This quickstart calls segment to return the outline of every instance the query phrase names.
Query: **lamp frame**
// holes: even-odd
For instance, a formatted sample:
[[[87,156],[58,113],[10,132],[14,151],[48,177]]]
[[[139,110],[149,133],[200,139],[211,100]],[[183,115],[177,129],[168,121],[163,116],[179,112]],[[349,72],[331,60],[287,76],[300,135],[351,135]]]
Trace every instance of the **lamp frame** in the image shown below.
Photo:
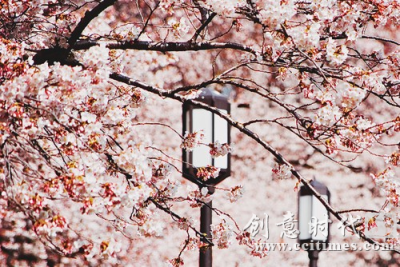
[[[313,236],[307,239],[300,239],[300,234],[298,240],[301,246],[304,244],[309,244],[308,248],[312,246],[315,247],[320,247],[325,244],[325,247],[329,243],[330,239],[330,214],[328,210],[324,207],[326,210],[328,223],[327,226],[327,235],[326,239],[322,241],[318,239],[313,239]],[[315,198],[311,190],[307,187],[303,185],[300,188],[298,196],[298,217],[299,229],[301,229],[300,224],[303,223],[300,219],[301,209],[300,202],[300,198],[304,196],[311,196],[311,211],[314,201],[320,201]],[[331,197],[330,191],[327,186],[320,182],[314,179],[309,184],[321,195],[327,195],[327,202],[330,203]],[[313,215],[311,212],[311,216],[308,223],[310,223]],[[316,246],[312,244],[317,244]]]
[[[231,106],[227,96],[220,94],[209,88],[204,88],[198,97],[192,100],[201,102],[215,108],[223,110],[229,115],[231,110]],[[196,177],[197,168],[193,166],[193,152],[182,149],[182,167],[183,177],[199,185],[199,178]],[[193,133],[193,110],[198,109],[203,109],[188,101],[183,103],[182,110],[182,131],[184,136],[186,131]],[[231,175],[231,156],[229,152],[227,155],[227,168],[221,168],[218,177],[209,179],[206,181],[202,181],[201,184],[206,185],[216,185],[218,184]],[[212,115],[211,135],[212,133],[211,142],[213,143],[218,140],[215,140],[215,116],[219,116],[212,111],[211,111]],[[227,121],[227,143],[230,144],[231,140],[231,126]],[[215,159],[211,157],[211,165],[214,166]]]

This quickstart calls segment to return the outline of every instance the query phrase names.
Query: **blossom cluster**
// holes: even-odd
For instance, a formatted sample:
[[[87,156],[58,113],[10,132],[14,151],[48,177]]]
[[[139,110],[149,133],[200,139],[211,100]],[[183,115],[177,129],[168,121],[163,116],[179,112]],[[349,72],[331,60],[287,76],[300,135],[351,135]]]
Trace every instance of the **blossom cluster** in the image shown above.
[[[180,218],[176,223],[176,224],[179,229],[187,231],[189,228],[190,226],[191,228],[194,223],[194,220],[191,218]]]
[[[210,178],[214,178],[218,177],[220,170],[219,168],[209,165],[205,167],[201,167],[197,168],[196,175],[198,178],[204,181],[206,181],[210,179]]]
[[[279,28],[281,24],[285,23],[286,20],[290,20],[297,12],[297,8],[294,0],[284,1],[277,1],[269,0],[265,2],[265,6],[259,13],[260,19],[263,23],[263,24],[267,25],[272,29]]]
[[[183,34],[184,34],[188,33],[190,28],[185,18],[183,17],[178,21],[177,21],[174,19],[170,19],[168,22],[169,26],[170,25],[175,36],[178,38]]]
[[[211,193],[210,195],[207,187],[203,187],[201,190],[197,189],[189,192],[187,196],[187,197],[192,208],[201,207],[205,204],[203,203],[208,203],[213,200],[213,196]]]
[[[231,148],[228,143],[220,144],[219,141],[217,141],[214,143],[209,144],[210,149],[210,153],[213,157],[217,157],[224,156],[231,152]]]
[[[223,220],[218,224],[213,224],[211,225],[212,237],[213,241],[217,244],[218,248],[222,249],[227,248],[229,247],[232,241],[234,235],[232,227],[224,220]]]
[[[261,239],[257,240],[254,239],[249,232],[245,231],[237,235],[236,238],[239,243],[239,244],[244,245],[250,248],[251,249],[250,253],[251,255],[256,257],[263,258],[269,255],[269,252],[267,246],[263,246],[261,243],[266,242]]]
[[[272,170],[272,172],[276,175],[278,179],[288,179],[290,178],[292,174],[291,171],[291,167],[285,164],[275,164],[275,166]]]
[[[222,15],[226,16],[230,16],[235,15],[236,11],[239,7],[245,6],[246,2],[247,1],[241,0],[206,0],[203,4],[215,12]]]
[[[183,138],[182,145],[181,143],[181,148],[186,149],[189,151],[193,151],[193,149],[200,145],[203,139],[204,139],[204,135],[201,130],[198,132],[194,132],[192,133],[186,132]]]
[[[334,41],[330,38],[326,46],[326,51],[327,59],[330,63],[331,62],[336,65],[342,64],[347,58],[349,50],[348,49],[346,46],[347,45],[342,45],[338,46],[335,41]]]
[[[7,79],[2,80],[0,96],[3,117],[1,123],[1,141],[7,150],[18,151],[6,157],[12,164],[15,171],[11,177],[2,178],[1,184],[8,180],[13,182],[2,191],[8,202],[16,203],[32,222],[31,230],[41,238],[62,249],[67,255],[82,252],[83,257],[94,264],[99,261],[116,262],[117,254],[121,251],[110,238],[96,240],[82,238],[73,233],[78,228],[74,220],[65,216],[65,210],[58,210],[56,201],[73,202],[78,217],[107,216],[114,214],[115,230],[124,232],[130,211],[135,210],[130,219],[139,226],[136,233],[148,236],[159,236],[162,226],[149,220],[154,211],[143,204],[154,193],[154,184],[166,195],[172,195],[176,190],[177,184],[165,179],[170,173],[170,164],[154,164],[149,159],[143,143],[126,142],[126,140],[137,140],[135,131],[130,124],[136,116],[136,109],[144,103],[145,96],[136,88],[117,87],[109,83],[108,76],[112,66],[108,49],[90,49],[88,54],[78,55],[84,66],[70,67],[59,63],[31,66],[31,61],[17,63],[18,58],[22,59],[24,51],[21,45],[2,42],[5,57],[3,67],[13,66]],[[17,135],[20,141],[12,141]],[[1,169],[5,165],[2,158]],[[15,51],[14,57],[9,52]]]
[[[375,182],[376,186],[382,190],[390,204],[394,207],[398,207],[399,203],[400,188],[400,184],[394,179],[395,174],[393,170],[389,167],[382,172],[376,175],[372,174],[371,175]]]
[[[239,186],[235,186],[231,188],[230,188],[226,195],[228,195],[227,196],[231,203],[235,202],[242,197],[244,193],[244,189],[242,185],[237,185]]]

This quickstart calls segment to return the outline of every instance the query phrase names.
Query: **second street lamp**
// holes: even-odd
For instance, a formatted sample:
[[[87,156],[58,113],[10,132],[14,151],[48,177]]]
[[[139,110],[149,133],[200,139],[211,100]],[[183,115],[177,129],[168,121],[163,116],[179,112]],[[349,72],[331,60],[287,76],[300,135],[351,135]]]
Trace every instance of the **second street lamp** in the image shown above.
[[[200,189],[207,187],[209,195],[214,193],[214,186],[230,176],[230,154],[223,156],[213,158],[210,152],[210,146],[202,145],[196,148],[192,151],[182,150],[182,172],[184,177],[194,183],[199,185]],[[186,101],[183,105],[183,114],[182,118],[183,126],[183,134],[203,131],[204,137],[203,143],[208,144],[212,144],[218,141],[221,144],[230,144],[230,126],[227,121],[210,111],[196,106]],[[227,97],[209,88],[205,88],[195,100],[206,104],[217,109],[221,112],[226,114],[230,114],[230,104]],[[203,243],[206,239],[211,241],[212,207],[211,201],[201,207],[201,213],[200,217],[201,222],[200,229],[201,233],[205,235],[202,239]],[[221,169],[217,177],[210,178],[205,181],[200,181],[197,174],[200,169],[208,166],[212,166]],[[200,251],[200,256],[199,263],[201,267],[212,267],[212,250],[210,246],[209,248]]]
[[[310,267],[317,267],[318,254],[322,249],[328,245],[329,239],[329,212],[321,202],[315,197],[310,189],[303,185],[300,189],[299,194],[298,210],[299,222],[299,243],[302,248],[308,251],[310,262]],[[330,200],[330,193],[327,187],[323,184],[315,180],[314,180],[309,183],[329,204]]]

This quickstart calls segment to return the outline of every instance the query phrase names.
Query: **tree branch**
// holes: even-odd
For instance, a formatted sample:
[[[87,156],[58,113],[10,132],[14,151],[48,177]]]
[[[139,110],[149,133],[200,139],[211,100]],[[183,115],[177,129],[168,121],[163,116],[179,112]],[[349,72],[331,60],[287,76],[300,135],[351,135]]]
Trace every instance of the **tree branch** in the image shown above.
[[[226,120],[231,125],[255,141],[274,156],[277,160],[277,161],[290,167],[292,175],[298,179],[305,187],[309,189],[312,193],[326,208],[332,214],[348,228],[354,231],[352,225],[344,220],[340,213],[331,206],[310,183],[310,181],[303,177],[279,152],[266,142],[262,140],[258,135],[247,128],[240,123],[232,119],[230,115],[220,112],[217,108],[211,107],[204,103],[189,99],[185,99],[185,96],[176,95],[162,89],[150,86],[129,78],[120,74],[112,73],[109,78],[135,86],[163,97],[171,98],[179,101],[183,103],[186,102],[190,103],[195,106],[208,110]],[[382,245],[374,240],[366,236],[363,232],[359,232],[360,237],[372,244]],[[394,249],[393,251],[400,254],[400,250]]]
[[[80,21],[71,34],[71,35],[68,41],[70,51],[80,37],[85,28],[89,25],[88,24],[102,12],[106,9],[114,4],[117,0],[105,0],[101,2],[100,2],[96,7],[91,10],[86,12],[85,15]]]
[[[182,217],[172,211],[168,208],[163,206],[159,203],[152,197],[151,197],[147,199],[154,204],[157,208],[169,214],[174,218],[179,220],[183,218]],[[200,232],[195,228],[190,225],[189,224],[189,228],[191,228],[196,234],[197,235],[201,237],[202,235],[202,233]],[[206,243],[207,243],[212,246],[214,245],[212,242],[207,239],[204,239]]]
[[[209,23],[211,23],[211,22],[216,15],[216,13],[212,13],[207,19],[196,31],[192,39],[191,40],[195,42],[202,31],[206,28]]]
[[[222,49],[230,49],[242,51],[251,53],[256,55],[256,51],[251,48],[251,47],[235,43],[229,42],[224,43],[222,42],[195,42],[197,43],[189,42],[162,42],[140,41],[138,40],[133,42],[109,43],[105,46],[110,49],[120,49],[125,50],[129,49],[136,50],[157,51],[165,53],[166,52],[193,51],[207,50]],[[83,41],[81,42],[77,42],[73,47],[74,50],[85,50],[93,46],[99,45],[99,43],[95,41]]]

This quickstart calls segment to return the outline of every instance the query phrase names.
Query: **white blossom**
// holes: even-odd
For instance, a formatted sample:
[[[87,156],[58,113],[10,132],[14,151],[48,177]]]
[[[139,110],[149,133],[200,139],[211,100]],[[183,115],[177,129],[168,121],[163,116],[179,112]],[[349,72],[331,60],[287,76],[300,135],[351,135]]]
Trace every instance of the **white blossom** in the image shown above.
[[[338,107],[327,104],[327,105],[324,106],[318,109],[318,111],[315,117],[315,123],[318,125],[327,126],[331,126],[335,123],[341,118],[342,114],[342,113]]]

